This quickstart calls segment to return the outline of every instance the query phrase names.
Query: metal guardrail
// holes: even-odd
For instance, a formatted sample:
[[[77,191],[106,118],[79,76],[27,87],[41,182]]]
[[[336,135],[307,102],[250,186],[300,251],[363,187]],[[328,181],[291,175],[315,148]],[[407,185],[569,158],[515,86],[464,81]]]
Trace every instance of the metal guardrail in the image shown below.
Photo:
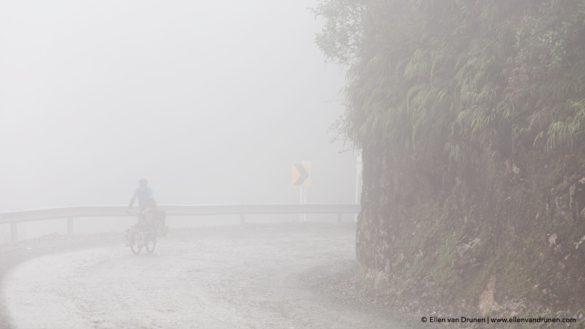
[[[273,214],[336,214],[339,222],[344,214],[356,214],[360,212],[360,206],[356,204],[251,204],[247,205],[164,205],[158,207],[166,212],[167,217],[186,216],[238,215],[242,223],[246,223],[246,215]],[[115,217],[136,216],[134,212],[129,212],[127,206],[71,206],[66,207],[10,211],[0,212],[0,224],[11,224],[12,241],[17,240],[18,233],[17,228],[17,223],[40,221],[55,219],[67,219],[67,234],[73,234],[73,220],[77,218],[98,217]]]

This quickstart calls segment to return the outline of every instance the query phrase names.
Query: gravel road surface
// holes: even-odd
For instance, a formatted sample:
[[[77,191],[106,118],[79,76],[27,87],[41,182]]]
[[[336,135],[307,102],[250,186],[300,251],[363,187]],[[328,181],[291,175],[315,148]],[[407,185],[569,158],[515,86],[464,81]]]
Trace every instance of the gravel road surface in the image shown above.
[[[24,329],[57,328],[206,328],[255,328],[262,329],[323,328],[342,329],[371,328],[402,329],[384,313],[352,305],[351,301],[338,301],[315,290],[311,280],[328,275],[340,264],[354,262],[354,227],[350,225],[323,225],[256,226],[194,230],[182,232],[174,232],[160,241],[155,254],[135,256],[121,243],[43,256],[21,263],[4,276],[2,292],[6,311],[12,327]]]

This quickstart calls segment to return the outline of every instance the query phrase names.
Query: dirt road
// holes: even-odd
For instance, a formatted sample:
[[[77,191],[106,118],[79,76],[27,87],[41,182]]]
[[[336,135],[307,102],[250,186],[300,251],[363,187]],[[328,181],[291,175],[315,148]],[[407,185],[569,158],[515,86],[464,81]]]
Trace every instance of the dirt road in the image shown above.
[[[354,231],[352,226],[326,225],[305,226],[299,225],[206,229],[172,234],[161,241],[154,255],[133,256],[123,243],[35,258],[19,265],[5,276],[3,286],[5,305],[13,327],[25,329],[50,328],[256,328],[329,328],[338,329],[371,328],[402,329],[383,313],[352,306],[351,302],[337,302],[315,291],[310,283],[315,276],[334,268],[337,264],[354,260]]]

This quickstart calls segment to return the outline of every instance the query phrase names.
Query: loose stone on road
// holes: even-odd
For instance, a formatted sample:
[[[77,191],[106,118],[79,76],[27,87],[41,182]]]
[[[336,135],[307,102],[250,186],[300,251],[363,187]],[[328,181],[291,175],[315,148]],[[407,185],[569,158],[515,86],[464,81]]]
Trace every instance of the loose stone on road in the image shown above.
[[[25,262],[9,273],[4,280],[4,299],[14,327],[25,329],[56,328],[219,328],[330,328],[339,329],[370,328],[399,328],[388,317],[343,303],[334,303],[328,298],[308,288],[306,281],[311,270],[329,264],[352,261],[354,257],[354,232],[352,226],[306,226],[261,227],[205,229],[171,235],[161,241],[154,255],[133,256],[123,244],[45,256]]]

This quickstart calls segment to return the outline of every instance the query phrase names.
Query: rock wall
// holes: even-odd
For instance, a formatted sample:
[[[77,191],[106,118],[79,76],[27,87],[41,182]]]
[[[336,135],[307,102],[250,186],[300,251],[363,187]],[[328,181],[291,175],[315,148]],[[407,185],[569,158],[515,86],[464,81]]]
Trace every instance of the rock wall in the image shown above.
[[[360,263],[371,272],[378,282],[384,281],[386,285],[379,285],[393,294],[414,300],[436,301],[437,305],[469,308],[485,313],[504,307],[510,309],[519,304],[527,306],[533,302],[553,309],[579,311],[584,311],[585,299],[585,175],[565,176],[551,173],[551,167],[560,172],[585,173],[584,161],[577,155],[568,155],[545,164],[536,161],[529,150],[519,150],[513,160],[505,160],[492,152],[476,152],[474,161],[458,176],[441,178],[442,182],[433,189],[433,178],[423,178],[411,163],[385,151],[385,144],[379,143],[365,146],[363,150],[364,169],[363,210],[359,217],[357,236],[357,253]]]
[[[585,216],[584,212],[585,154],[585,7],[581,0],[491,0],[473,1],[451,0],[377,0],[361,1],[327,0],[316,11],[328,20],[316,40],[327,56],[348,64],[347,106],[341,129],[362,152],[363,166],[362,212],[359,217],[357,236],[357,253],[359,261],[381,289],[390,291],[392,296],[410,295],[408,300],[434,301],[434,305],[471,306],[478,312],[534,303],[553,309],[582,311],[585,304]]]

